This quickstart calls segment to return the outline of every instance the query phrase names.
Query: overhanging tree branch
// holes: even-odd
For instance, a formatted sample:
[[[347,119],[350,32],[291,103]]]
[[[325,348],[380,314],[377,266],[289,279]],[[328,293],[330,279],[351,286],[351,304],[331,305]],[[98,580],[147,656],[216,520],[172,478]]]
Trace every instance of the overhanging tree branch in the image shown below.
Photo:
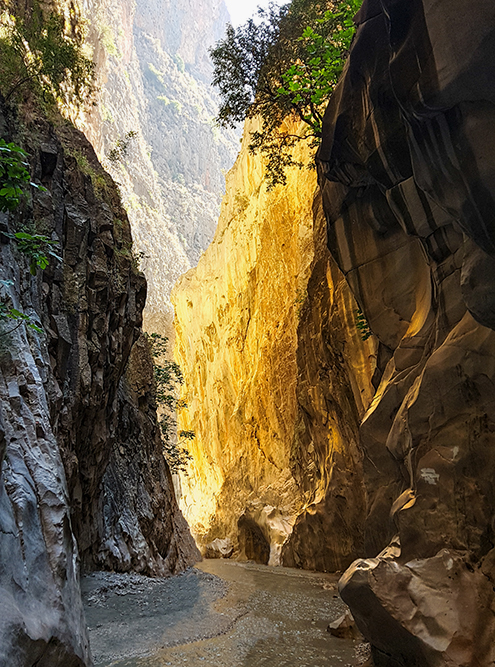
[[[225,39],[219,42],[211,52],[214,65],[213,85],[218,86],[222,100],[217,120],[222,126],[235,126],[246,118],[260,117],[262,123],[261,132],[253,134],[250,149],[259,150],[267,157],[266,174],[269,188],[286,182],[285,167],[297,164],[287,155],[292,145],[283,142],[279,128],[285,119],[297,117],[308,126],[305,136],[293,135],[294,139],[313,141],[321,136],[323,111],[342,71],[354,32],[353,18],[363,0],[293,0],[290,4],[279,7],[271,4],[267,10],[259,9],[255,17],[239,28],[228,27]]]

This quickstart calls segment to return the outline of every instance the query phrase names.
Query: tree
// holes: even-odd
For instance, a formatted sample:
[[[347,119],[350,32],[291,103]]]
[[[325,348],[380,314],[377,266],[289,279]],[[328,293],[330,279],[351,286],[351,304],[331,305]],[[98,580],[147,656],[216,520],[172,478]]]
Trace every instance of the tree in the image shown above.
[[[124,160],[127,156],[129,149],[131,145],[131,141],[138,136],[138,131],[131,130],[125,134],[124,138],[119,138],[115,143],[114,147],[108,152],[107,159],[114,165],[115,165]]]
[[[187,463],[192,457],[183,445],[188,440],[194,439],[195,435],[193,431],[177,430],[176,412],[178,408],[188,407],[178,396],[178,389],[184,382],[182,373],[178,364],[166,358],[168,339],[158,334],[154,333],[150,335],[146,334],[148,340],[153,361],[154,393],[157,407],[162,409],[159,419],[159,424],[164,444],[164,454],[170,469],[172,473],[185,472]]]
[[[67,22],[65,17],[54,12],[47,14],[38,1],[34,0],[31,8],[26,10],[23,16],[13,16],[9,14],[6,2],[0,0],[0,91],[7,101],[28,86],[46,101],[59,102],[68,107],[72,105],[78,107],[92,98],[94,91],[95,66],[91,59],[84,55],[83,44],[84,36],[77,21]]]
[[[291,149],[298,141],[307,140],[313,146],[317,144],[321,134],[324,108],[341,74],[354,32],[353,17],[363,0],[336,0],[332,2],[315,2],[311,0],[293,0],[291,4],[278,7],[271,4],[267,10],[259,9],[256,16],[237,29],[228,25],[225,39],[219,42],[211,52],[214,65],[213,85],[218,86],[222,100],[217,120],[221,125],[233,127],[246,118],[261,117],[261,130],[252,133],[249,148],[252,153],[259,151],[266,157],[266,172],[269,188],[286,182],[285,169],[290,166],[303,166],[292,158]],[[281,126],[286,119],[302,122],[304,126],[303,134],[294,134]]]

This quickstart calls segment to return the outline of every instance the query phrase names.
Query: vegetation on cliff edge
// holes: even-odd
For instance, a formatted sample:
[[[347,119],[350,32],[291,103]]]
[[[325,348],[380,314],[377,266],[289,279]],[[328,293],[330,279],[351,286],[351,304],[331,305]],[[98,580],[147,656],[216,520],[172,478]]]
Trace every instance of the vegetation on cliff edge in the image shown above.
[[[7,212],[14,211],[26,195],[25,189],[27,185],[44,191],[44,188],[31,181],[27,159],[27,155],[20,147],[13,143],[7,143],[4,139],[0,139],[0,212]],[[26,231],[20,231],[13,234],[3,232],[5,236],[15,242],[19,251],[28,258],[30,275],[36,276],[38,268],[44,270],[49,265],[49,256],[62,260],[55,252],[55,248],[58,244],[43,235],[31,234]],[[0,334],[3,336],[24,324],[39,333],[43,331],[32,321],[31,317],[13,307],[10,299],[5,293],[14,283],[9,280],[0,280],[0,287],[4,293],[0,300],[0,322],[11,320],[16,323],[14,328]]]
[[[177,424],[175,415],[178,409],[187,407],[184,401],[178,398],[178,389],[184,382],[182,373],[178,364],[166,358],[168,339],[158,334],[145,334],[148,340],[153,361],[154,391],[157,407],[160,411],[159,423],[164,445],[164,454],[170,469],[172,473],[186,472],[187,463],[191,456],[183,445],[185,441],[193,439],[195,435],[193,431],[180,430],[176,433]]]
[[[57,104],[66,109],[73,107],[77,108],[92,101],[95,74],[93,61],[85,54],[83,45],[84,35],[81,24],[73,8],[69,17],[53,12],[49,12],[35,0],[21,13],[15,16],[10,13],[7,1],[0,0],[0,92],[7,102],[16,97],[21,99],[27,90],[33,93],[42,104]]]
[[[291,150],[298,141],[308,141],[311,146],[316,146],[321,136],[324,108],[341,75],[355,29],[353,18],[363,0],[336,0],[332,2],[315,2],[311,0],[295,0],[279,8],[272,3],[267,10],[259,8],[256,16],[238,28],[228,25],[226,37],[217,44],[211,53],[214,64],[213,84],[219,89],[222,101],[217,119],[220,125],[233,127],[247,118],[259,117],[262,123],[260,131],[252,132],[249,148],[252,153],[261,152],[266,161],[266,174],[269,188],[286,183],[285,168],[292,166],[304,166],[293,159]],[[303,134],[294,134],[295,123],[303,124]]]

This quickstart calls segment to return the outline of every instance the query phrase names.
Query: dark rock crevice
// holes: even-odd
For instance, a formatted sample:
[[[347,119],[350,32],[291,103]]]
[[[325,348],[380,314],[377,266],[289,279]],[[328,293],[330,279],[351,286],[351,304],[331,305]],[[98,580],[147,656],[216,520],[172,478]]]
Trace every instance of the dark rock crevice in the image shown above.
[[[242,559],[252,560],[257,563],[267,565],[270,558],[270,543],[263,533],[262,529],[254,519],[248,513],[244,513],[238,520],[238,539],[239,549]]]

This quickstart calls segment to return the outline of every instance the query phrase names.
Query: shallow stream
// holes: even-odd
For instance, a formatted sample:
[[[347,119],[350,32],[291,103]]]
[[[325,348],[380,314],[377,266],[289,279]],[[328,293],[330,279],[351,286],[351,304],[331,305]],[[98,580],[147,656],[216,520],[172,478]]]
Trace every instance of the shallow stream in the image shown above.
[[[85,577],[82,584],[92,648],[96,667],[301,667],[344,667],[357,664],[356,650],[360,649],[357,642],[335,638],[327,632],[328,623],[340,616],[345,608],[336,591],[336,577],[331,575],[220,560],[207,560],[182,575],[164,580],[156,580],[134,575],[99,573]]]

